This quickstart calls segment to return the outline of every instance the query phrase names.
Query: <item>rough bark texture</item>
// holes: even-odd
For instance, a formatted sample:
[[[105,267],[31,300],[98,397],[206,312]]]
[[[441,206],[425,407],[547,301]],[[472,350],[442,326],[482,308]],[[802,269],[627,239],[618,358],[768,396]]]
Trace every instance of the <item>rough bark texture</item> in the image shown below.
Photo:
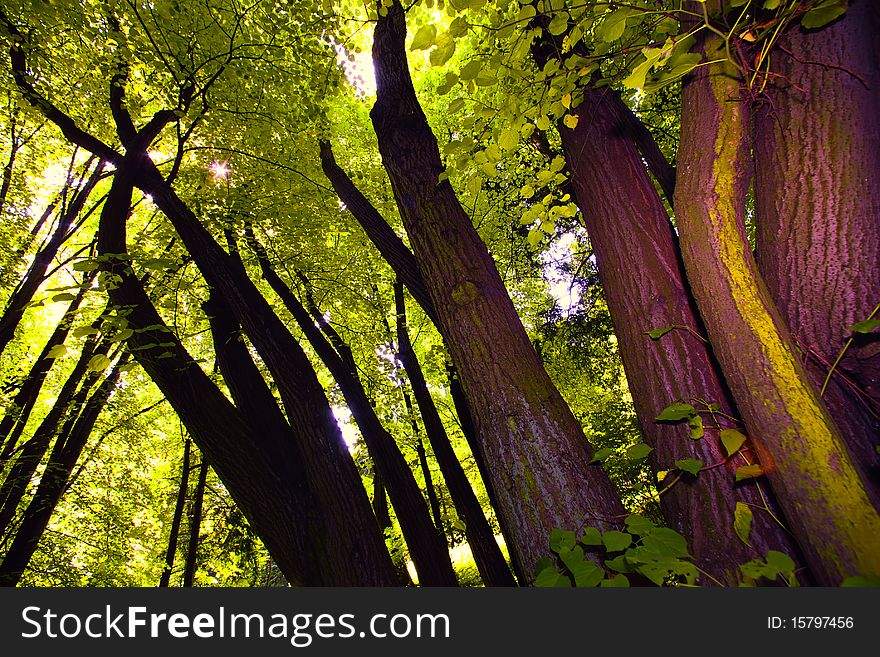
[[[455,453],[432,398],[419,363],[409,338],[405,316],[405,303],[402,286],[395,284],[395,302],[397,313],[397,332],[399,357],[410,381],[427,435],[458,516],[464,523],[466,536],[482,579],[486,586],[515,586],[515,582],[477,498]]]
[[[744,224],[745,197],[750,175],[745,109],[736,73],[718,63],[703,67],[687,81],[683,91],[682,126],[675,205],[680,230],[682,255],[688,278],[716,355],[752,440],[757,444],[763,466],[794,535],[817,582],[837,586],[845,576],[880,571],[880,519],[830,417],[794,353],[786,327],[760,277],[746,239]],[[722,54],[721,40],[713,34],[704,45],[710,61]]]
[[[107,267],[118,273],[122,281],[109,293],[117,305],[132,307],[128,326],[137,329],[154,328],[133,333],[128,345],[144,369],[168,399],[204,455],[210,462],[291,583],[322,585],[394,585],[398,581],[374,520],[362,485],[359,496],[348,487],[347,466],[357,476],[349,456],[347,463],[324,452],[325,464],[314,447],[309,460],[293,450],[305,452],[308,434],[287,445],[267,435],[257,434],[194,361],[161,319],[137,279],[127,272],[128,262],[110,258]],[[102,215],[99,249],[102,253],[125,253],[125,222],[137,173],[127,169],[141,165],[145,156],[132,155],[117,173]],[[294,485],[304,470],[318,504],[311,506],[299,495]],[[320,517],[322,532],[307,534],[308,516]],[[311,559],[312,549],[323,557]],[[161,342],[171,346],[156,347]]]
[[[188,437],[185,442],[180,482],[170,529],[168,545],[166,552],[165,564],[158,587],[169,587],[176,552],[188,488],[190,465],[191,441]]]
[[[675,401],[685,401],[704,411],[708,403],[718,403],[723,414],[735,413],[709,347],[698,337],[703,333],[687,286],[671,222],[626,127],[631,118],[614,91],[607,89],[586,89],[584,102],[578,108],[581,119],[574,130],[561,126],[559,132],[594,253],[638,419],[646,442],[655,448],[650,460],[654,470],[672,470],[676,459],[695,458],[707,466],[724,463],[721,467],[701,471],[697,477],[685,476],[661,495],[661,505],[667,522],[686,537],[698,565],[721,581],[734,584],[739,574],[738,566],[773,549],[792,552],[790,538],[768,513],[755,512],[749,547],[734,533],[734,512],[737,501],[763,508],[765,500],[755,481],[734,485],[734,468],[748,463],[742,453],[728,459],[717,429],[707,428],[703,439],[691,440],[686,424],[671,425],[654,421],[661,411]],[[720,415],[702,414],[706,426],[733,426]],[[678,327],[654,341],[645,332],[671,326]]]
[[[379,147],[408,234],[437,312],[440,326],[474,412],[475,423],[503,516],[515,539],[510,549],[515,552],[527,573],[532,573],[538,559],[548,554],[550,532],[558,526],[578,530],[588,526],[609,527],[624,510],[610,482],[600,468],[588,466],[592,452],[576,419],[550,380],[531,345],[489,253],[460,204],[448,180],[439,181],[443,168],[434,136],[415,95],[406,60],[404,12],[396,2],[378,22],[375,33],[373,55],[377,81],[377,101],[371,113]]]
[[[200,534],[204,496],[209,465],[203,457],[199,469],[190,519],[188,547],[182,583],[183,587],[193,587],[198,561],[198,548],[200,540]]]
[[[414,476],[393,437],[382,425],[361,383],[349,348],[333,330],[333,345],[316,324],[316,320],[324,322],[322,314],[316,309],[313,318],[286,284],[273,269],[264,249],[249,231],[249,238],[258,256],[263,276],[296,320],[309,342],[337,383],[360,430],[376,468],[380,472],[418,574],[422,586],[455,586],[457,581],[445,542],[432,524],[428,509]]]
[[[877,109],[880,104],[880,60],[876,55],[876,40],[880,24],[880,3],[864,0],[851,0],[844,18],[819,31],[792,30],[781,38],[779,51],[774,55],[775,83],[768,88],[768,102],[760,107],[755,120],[757,243],[758,265],[771,294],[787,322],[815,386],[820,387],[851,334],[846,328],[868,317],[880,301],[880,122]],[[875,505],[880,497],[880,458],[875,448],[880,442],[880,340],[876,334],[856,338],[837,367],[823,398],[874,494]]]

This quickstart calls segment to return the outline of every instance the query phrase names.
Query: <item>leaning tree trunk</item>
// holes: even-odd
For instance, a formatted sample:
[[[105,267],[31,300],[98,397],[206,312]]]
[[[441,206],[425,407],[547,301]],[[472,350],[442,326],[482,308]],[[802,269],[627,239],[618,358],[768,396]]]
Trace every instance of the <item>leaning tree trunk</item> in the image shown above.
[[[694,477],[685,476],[661,495],[660,502],[667,522],[687,538],[697,565],[718,579],[734,585],[740,575],[738,565],[774,549],[792,553],[791,538],[769,513],[755,513],[748,546],[734,532],[734,514],[738,501],[759,508],[766,507],[765,496],[754,481],[735,484],[734,469],[748,462],[741,452],[728,459],[716,427],[734,412],[712,353],[701,336],[703,331],[686,284],[675,235],[666,210],[650,178],[627,128],[631,116],[613,90],[588,88],[578,111],[582,119],[574,130],[560,125],[562,143],[597,264],[637,416],[646,442],[655,448],[650,459],[653,470],[673,470],[677,459],[695,458],[707,468]],[[704,437],[693,441],[685,424],[658,423],[655,419],[664,408],[679,400],[693,405],[707,421]],[[650,338],[648,330],[672,329],[655,341]],[[723,415],[707,412],[709,403],[716,404]]]
[[[169,536],[168,546],[166,552],[165,563],[158,587],[169,587],[175,557],[189,484],[191,441],[188,437],[185,442],[181,475]]]
[[[202,513],[206,483],[209,466],[207,461],[202,457],[199,470],[190,519],[188,547],[182,582],[183,587],[193,587],[198,562],[198,551],[202,518]]]
[[[731,65],[717,63],[702,66],[686,83],[683,91],[682,126],[675,205],[685,269],[714,350],[749,433],[759,450],[764,473],[768,476],[791,529],[818,583],[837,586],[848,575],[880,572],[880,519],[835,427],[793,350],[786,327],[760,277],[746,238],[744,223],[745,200],[750,174],[745,105],[742,101],[738,74]],[[713,34],[703,43],[708,60],[724,59],[723,40]]]
[[[851,334],[848,327],[869,317],[880,302],[880,119],[880,60],[876,55],[876,36],[880,27],[880,3],[864,0],[852,0],[843,18],[822,30],[808,32],[798,27],[784,35],[773,61],[774,81],[768,88],[768,103],[757,112],[755,128],[757,255],[762,276],[804,356],[805,366],[813,383],[820,389]],[[876,450],[880,440],[880,342],[875,334],[857,336],[832,374],[823,398],[854,458],[874,494],[875,505],[880,499],[880,456]]]
[[[550,532],[558,526],[578,530],[590,525],[608,529],[624,511],[616,492],[601,468],[588,466],[593,454],[582,429],[540,363],[492,259],[443,173],[437,142],[416,97],[406,61],[404,11],[397,1],[376,24],[373,53],[377,82],[377,100],[371,114],[382,157],[402,217],[434,305],[440,325],[473,410],[478,433],[503,516],[515,539],[511,547],[527,572],[533,572],[537,560],[548,554]]]

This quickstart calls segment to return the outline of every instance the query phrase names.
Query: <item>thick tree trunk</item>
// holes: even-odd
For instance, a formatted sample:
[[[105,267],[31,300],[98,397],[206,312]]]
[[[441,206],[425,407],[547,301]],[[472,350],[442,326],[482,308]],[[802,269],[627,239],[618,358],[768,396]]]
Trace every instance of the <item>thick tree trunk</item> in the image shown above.
[[[43,384],[56,359],[48,357],[51,349],[64,343],[87,291],[95,277],[95,272],[87,275],[75,297],[71,302],[31,369],[0,423],[0,464],[6,461],[13,452],[28,421],[31,412],[38,399]]]
[[[169,535],[168,547],[166,551],[165,564],[158,587],[169,587],[175,557],[188,489],[189,483],[191,440],[187,437],[184,446],[183,462],[179,487]]]
[[[203,456],[199,469],[199,473],[195,490],[189,528],[189,537],[187,553],[183,577],[183,587],[192,587],[198,562],[198,553],[204,496],[209,465]]]
[[[682,126],[675,205],[685,269],[714,350],[752,440],[757,443],[761,463],[815,579],[823,585],[838,585],[845,576],[880,571],[880,519],[835,427],[793,350],[786,328],[760,276],[746,239],[744,223],[745,200],[750,174],[746,119],[738,76],[731,66],[716,63],[702,66],[686,83],[683,91]],[[713,34],[704,45],[708,60],[723,58],[723,42]]]
[[[376,24],[373,53],[377,82],[377,101],[371,113],[379,147],[408,234],[437,313],[440,326],[474,412],[474,418],[502,513],[515,539],[510,547],[530,574],[538,560],[548,554],[550,532],[558,526],[578,530],[590,525],[608,529],[624,510],[613,487],[602,469],[588,465],[593,453],[577,421],[543,369],[488,252],[460,204],[448,180],[439,180],[443,171],[437,143],[415,95],[406,60],[404,12],[397,1]]]
[[[201,451],[206,456],[291,583],[319,585],[392,585],[397,582],[391,562],[369,510],[369,503],[361,485],[360,495],[350,494],[343,471],[334,476],[314,460],[303,468],[299,464],[307,459],[296,454],[308,441],[307,435],[286,445],[271,436],[256,433],[211,381],[163,322],[136,278],[128,272],[129,262],[109,257],[106,267],[120,275],[120,284],[109,292],[115,303],[133,309],[128,318],[130,328],[137,329],[128,342],[132,352],[175,409]],[[125,253],[125,223],[131,201],[132,185],[137,175],[127,168],[140,166],[143,156],[131,155],[117,172],[102,214],[99,249],[102,254]],[[298,493],[295,484],[304,468],[318,504],[310,507]],[[303,514],[318,517],[323,525],[318,540],[307,532],[308,524],[301,521]],[[366,514],[359,503],[362,496]],[[314,476],[323,471],[325,478]],[[322,558],[311,558],[319,552]]]
[[[101,384],[83,405],[82,412],[68,423],[63,432],[59,435],[34,496],[24,512],[15,537],[0,566],[0,586],[13,586],[17,584],[37,548],[39,542],[56,508],[68,486],[72,472],[92,432],[94,425],[116,386],[121,372],[120,368],[128,362],[128,356],[122,356]]]
[[[373,494],[372,507],[381,531],[393,527],[388,508],[387,494],[381,476],[378,472],[374,472],[373,485]]]
[[[399,357],[411,384],[427,435],[456,511],[465,525],[465,533],[479,571],[486,586],[515,586],[515,582],[477,498],[455,453],[430,394],[426,381],[408,335],[403,290],[399,284],[395,284],[395,303],[397,315],[397,335]]]
[[[428,508],[411,470],[390,433],[382,425],[361,383],[349,348],[334,331],[332,335],[333,345],[317,325],[316,321],[324,322],[319,310],[313,318],[287,285],[273,269],[264,249],[256,240],[252,232],[248,229],[248,238],[258,257],[263,276],[291,313],[315,351],[337,383],[360,430],[376,468],[381,474],[419,576],[421,586],[456,586],[456,579],[445,542],[432,525]]]
[[[710,349],[699,336],[704,333],[686,285],[675,236],[667,212],[626,129],[631,115],[612,89],[587,89],[578,111],[582,119],[574,130],[559,127],[577,197],[596,258],[603,289],[614,326],[628,384],[645,441],[655,448],[650,460],[653,470],[674,470],[676,459],[695,458],[707,466],[725,464],[681,479],[662,494],[660,501],[667,522],[686,537],[697,564],[717,579],[734,585],[740,575],[738,565],[774,549],[792,553],[791,538],[769,513],[755,512],[749,547],[734,532],[734,513],[737,501],[760,508],[765,506],[764,495],[755,481],[734,484],[734,468],[748,463],[742,453],[728,459],[716,425],[731,426],[721,415],[703,414],[707,426],[703,439],[691,440],[687,425],[658,423],[655,419],[664,408],[677,401],[688,402],[704,412],[712,402],[727,416],[735,413]],[[676,326],[659,340],[650,339],[647,330]]]
[[[880,301],[880,123],[877,109],[880,104],[880,60],[876,55],[876,39],[880,24],[880,4],[867,0],[851,0],[843,18],[821,30],[808,32],[798,27],[781,36],[779,52],[774,55],[774,83],[768,87],[768,101],[755,116],[757,251],[759,268],[772,296],[788,324],[813,383],[820,388],[851,334],[847,327],[868,318]],[[880,499],[880,456],[875,449],[880,442],[880,342],[875,334],[854,339],[830,380],[823,397],[876,501]]]
[[[430,467],[427,460],[427,454],[421,438],[417,438],[416,450],[420,468],[425,482],[425,492],[434,522],[435,527],[441,536],[445,536],[441,510]]]
[[[8,301],[0,321],[0,355],[13,338],[17,327],[40,285],[44,282],[48,268],[63,243],[68,239],[71,226],[84,207],[86,201],[103,175],[104,162],[99,161],[90,177],[77,192],[59,219],[52,236],[43,248],[39,250],[23,279]]]

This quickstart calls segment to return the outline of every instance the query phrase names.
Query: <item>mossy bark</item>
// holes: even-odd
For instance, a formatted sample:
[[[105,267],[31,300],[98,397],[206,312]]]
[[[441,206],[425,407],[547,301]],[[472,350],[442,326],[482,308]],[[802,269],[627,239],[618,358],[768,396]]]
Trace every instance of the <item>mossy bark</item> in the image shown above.
[[[876,54],[877,33],[880,28],[880,3],[864,0],[852,0],[843,18],[820,31],[806,31],[798,27],[783,35],[773,61],[774,76],[767,90],[767,102],[760,106],[755,118],[757,258],[760,271],[800,350],[812,382],[820,388],[851,334],[847,327],[867,318],[880,301],[880,119],[880,61]],[[880,456],[875,449],[880,442],[880,341],[877,334],[857,336],[830,378],[824,399],[873,495],[876,506],[880,498]]]
[[[794,351],[787,329],[759,273],[746,239],[744,224],[745,200],[750,174],[746,106],[742,101],[738,72],[728,64],[716,63],[700,67],[683,88],[682,129],[675,203],[683,259],[687,275],[714,350],[749,433],[760,450],[761,463],[813,575],[820,584],[837,585],[848,575],[880,572],[880,518],[836,428]],[[703,43],[709,61],[723,56],[722,40],[712,34]]]
[[[719,580],[734,584],[739,576],[738,565],[774,549],[792,553],[791,538],[768,512],[755,511],[748,546],[734,532],[734,512],[738,501],[761,509],[772,502],[756,481],[735,485],[734,470],[754,460],[748,449],[728,459],[716,427],[733,427],[726,417],[736,413],[710,348],[699,337],[704,333],[687,286],[676,239],[667,211],[651,180],[627,127],[632,118],[613,90],[588,88],[578,109],[581,119],[574,130],[560,125],[561,138],[612,319],[628,383],[645,440],[655,448],[650,458],[653,470],[673,470],[675,459],[695,458],[707,466],[724,465],[700,472],[697,477],[684,476],[661,495],[660,502],[667,522],[686,537],[698,565]],[[690,438],[688,426],[658,423],[655,419],[665,407],[681,399],[705,411],[707,403],[719,404],[720,415],[703,414],[706,435],[697,441]],[[677,327],[655,341],[645,333],[656,328]]]
[[[376,24],[373,53],[377,82],[377,101],[371,114],[381,153],[403,221],[438,315],[440,326],[471,405],[482,449],[503,517],[515,540],[511,548],[529,575],[538,559],[549,554],[549,535],[556,526],[579,530],[587,526],[607,528],[616,524],[612,517],[624,514],[617,493],[601,468],[588,465],[593,453],[580,426],[540,363],[486,247],[457,198],[448,180],[439,180],[443,169],[437,143],[416,97],[406,60],[404,11],[396,2]]]

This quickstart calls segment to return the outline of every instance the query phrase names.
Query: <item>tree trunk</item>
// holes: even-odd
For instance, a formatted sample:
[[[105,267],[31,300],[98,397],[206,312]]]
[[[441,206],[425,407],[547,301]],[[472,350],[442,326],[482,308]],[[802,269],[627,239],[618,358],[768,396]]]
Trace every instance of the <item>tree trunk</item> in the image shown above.
[[[101,384],[82,406],[82,412],[68,422],[63,432],[59,435],[37,489],[25,511],[15,537],[0,566],[0,586],[13,586],[17,584],[33,555],[52,515],[68,486],[71,474],[92,432],[94,425],[118,382],[122,366],[128,362],[128,356],[122,356]]]
[[[119,274],[120,282],[109,294],[116,304],[133,309],[127,320],[135,332],[127,341],[132,352],[174,408],[202,452],[210,462],[291,583],[311,585],[392,585],[397,582],[391,562],[371,515],[365,491],[349,496],[342,471],[335,476],[313,461],[304,468],[318,504],[308,507],[297,493],[295,484],[301,471],[299,449],[305,450],[309,433],[284,446],[271,437],[256,433],[211,381],[163,322],[136,278],[128,272],[129,262],[111,256],[104,267]],[[125,223],[129,211],[135,174],[128,168],[140,166],[144,155],[133,154],[118,169],[102,215],[99,250],[103,254],[117,254],[126,252]],[[317,543],[299,520],[304,512],[320,517],[323,531]],[[325,478],[315,477],[316,471],[325,473]],[[362,496],[366,514],[358,503]],[[323,557],[312,559],[313,550]]]
[[[323,321],[317,308],[313,318],[271,266],[264,249],[256,240],[252,232],[248,229],[248,237],[258,257],[263,276],[291,313],[315,351],[337,383],[360,430],[376,468],[381,474],[419,576],[421,586],[456,586],[456,579],[445,542],[432,525],[429,512],[412,472],[390,433],[383,427],[360,381],[350,350],[333,331],[333,345],[317,326],[316,321]]]
[[[588,465],[593,455],[581,427],[543,369],[488,252],[460,204],[448,180],[439,180],[443,171],[436,140],[415,95],[406,60],[404,12],[397,1],[377,23],[373,52],[377,81],[377,101],[371,114],[381,153],[408,234],[438,316],[439,323],[471,405],[477,430],[499,503],[499,509],[515,538],[510,548],[530,574],[538,560],[549,553],[549,533],[558,526],[578,530],[588,526],[609,529],[624,510],[613,487],[602,469]]]
[[[465,533],[485,586],[516,586],[515,582],[477,498],[455,453],[432,398],[419,363],[410,341],[406,322],[405,303],[402,286],[398,283],[395,287],[395,302],[397,317],[397,336],[399,358],[406,372],[420,411],[425,430],[444,479],[455,509],[465,526]]]
[[[792,349],[786,328],[761,278],[746,239],[744,222],[745,200],[750,174],[745,108],[737,74],[729,64],[703,65],[686,83],[683,91],[682,126],[675,205],[685,269],[712,345],[752,440],[756,443],[764,472],[769,478],[792,531],[818,583],[837,586],[845,576],[880,571],[880,519],[836,429]],[[712,34],[704,44],[708,60],[723,58],[723,41]]]
[[[381,531],[392,527],[392,522],[389,514],[387,497],[385,488],[381,476],[378,472],[374,472],[373,485],[373,497],[372,506]]]
[[[425,492],[434,521],[435,526],[438,532],[441,536],[445,536],[442,514],[430,467],[427,461],[427,455],[421,438],[417,438],[416,450],[420,468],[422,472],[425,483]]]
[[[158,587],[169,587],[180,530],[188,488],[190,465],[191,439],[187,438],[184,445],[183,463],[178,491],[169,537],[165,560],[165,564]]]
[[[59,219],[54,231],[46,245],[37,252],[31,265],[21,282],[8,301],[0,321],[0,355],[13,338],[17,327],[40,285],[44,282],[48,267],[57,254],[61,246],[70,236],[69,232],[73,222],[83,209],[86,201],[103,174],[104,163],[99,161],[90,177],[78,191]]]
[[[880,105],[880,61],[876,56],[876,36],[880,27],[880,4],[868,0],[851,0],[843,18],[817,32],[794,28],[781,37],[773,62],[776,76],[768,89],[768,102],[756,112],[755,131],[757,242],[758,265],[768,288],[800,348],[810,380],[820,389],[851,334],[848,327],[869,317],[880,301],[880,124],[876,108]],[[880,456],[876,450],[880,440],[880,342],[875,334],[857,336],[832,374],[823,399],[878,503],[880,499]]]
[[[675,235],[666,211],[627,129],[630,114],[614,91],[588,88],[578,111],[582,118],[575,129],[559,128],[577,197],[593,249],[633,401],[645,441],[654,448],[650,460],[653,471],[675,469],[674,461],[693,457],[707,466],[724,464],[701,472],[695,477],[683,476],[659,498],[667,523],[686,537],[697,564],[717,579],[735,585],[740,575],[738,566],[773,549],[792,553],[792,540],[769,513],[755,513],[748,547],[734,532],[734,512],[738,501],[759,508],[765,507],[765,495],[755,481],[734,484],[735,467],[749,463],[742,453],[728,459],[716,428],[721,423],[729,424],[722,416],[704,412],[706,427],[703,439],[691,440],[688,425],[659,423],[655,419],[668,405],[681,400],[707,412],[707,404],[715,403],[725,416],[736,415],[711,351],[700,336],[704,334],[684,277]],[[646,334],[651,329],[677,327],[655,341]]]
[[[51,349],[64,343],[87,291],[95,277],[95,271],[86,276],[77,294],[68,307],[31,369],[0,423],[0,464],[6,461],[13,452],[28,421],[31,412],[38,399],[43,384],[56,359],[48,357]]]
[[[198,552],[204,495],[209,465],[203,456],[199,469],[199,473],[195,490],[189,529],[189,540],[183,578],[183,587],[192,587],[198,562]]]

